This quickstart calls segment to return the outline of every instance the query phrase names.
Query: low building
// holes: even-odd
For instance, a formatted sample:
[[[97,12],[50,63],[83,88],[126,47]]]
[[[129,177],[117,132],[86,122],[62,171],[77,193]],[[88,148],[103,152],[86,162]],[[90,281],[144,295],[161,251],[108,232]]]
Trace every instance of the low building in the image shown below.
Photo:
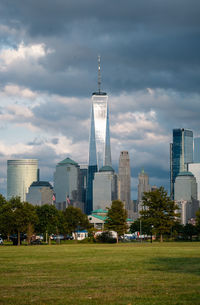
[[[94,226],[95,229],[102,230],[103,232],[104,228],[105,221],[107,217],[107,212],[109,211],[101,209],[96,209],[98,210],[92,211],[91,215],[88,215],[88,219],[90,223]]]
[[[49,204],[49,205],[53,204],[53,188],[51,184],[49,182],[45,181],[34,181],[30,186],[26,195],[26,201],[32,204],[32,205],[36,205],[41,206],[45,204]]]
[[[92,215],[88,215],[88,219],[90,223],[94,226],[94,228],[99,230],[102,231],[104,230],[104,225],[107,218],[107,215],[108,211],[106,210],[101,209],[97,209],[90,214]],[[127,224],[129,229],[130,226],[133,222],[133,220],[129,218],[127,218]]]

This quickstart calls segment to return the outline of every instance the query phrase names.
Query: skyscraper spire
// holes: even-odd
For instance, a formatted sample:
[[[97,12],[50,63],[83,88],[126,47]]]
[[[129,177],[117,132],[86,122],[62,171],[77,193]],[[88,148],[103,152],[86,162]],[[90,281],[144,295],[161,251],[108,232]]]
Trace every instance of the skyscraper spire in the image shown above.
[[[100,63],[100,55],[98,55],[98,91],[100,95],[101,89],[101,78]]]

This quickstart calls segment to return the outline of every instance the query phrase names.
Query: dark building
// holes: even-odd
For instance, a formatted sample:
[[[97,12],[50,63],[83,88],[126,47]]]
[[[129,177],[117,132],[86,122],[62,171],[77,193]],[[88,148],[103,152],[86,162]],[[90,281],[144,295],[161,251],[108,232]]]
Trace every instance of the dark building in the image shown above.
[[[171,197],[174,198],[174,186],[175,180],[178,174],[181,172],[187,171],[188,163],[192,163],[193,161],[193,133],[191,130],[183,129],[174,129],[173,132],[173,142],[170,146],[170,187]]]

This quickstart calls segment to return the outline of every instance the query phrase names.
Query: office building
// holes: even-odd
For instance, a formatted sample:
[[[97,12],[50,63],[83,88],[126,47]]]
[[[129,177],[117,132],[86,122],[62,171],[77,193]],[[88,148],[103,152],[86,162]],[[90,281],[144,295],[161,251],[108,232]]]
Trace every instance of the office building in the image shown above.
[[[88,165],[84,164],[80,164],[80,176],[79,180],[80,186],[81,198],[81,202],[85,203],[84,204],[85,207],[86,203],[86,197],[87,183],[88,169]]]
[[[49,182],[45,181],[35,181],[37,182],[33,182],[30,186],[27,194],[26,195],[26,201],[32,204],[33,205],[41,206],[45,204],[49,204],[49,205],[53,204],[53,188],[51,184]]]
[[[93,206],[94,210],[98,210],[100,209],[105,210],[106,208],[111,206],[112,200],[116,200],[117,198],[117,176],[114,172],[113,168],[109,166],[105,166],[101,168],[99,172],[96,172],[94,177],[93,184]]]
[[[194,137],[194,163],[200,163],[200,137],[196,137],[195,139]]]
[[[122,151],[120,152],[119,165],[118,173],[119,185],[119,199],[125,204],[125,208],[127,211],[130,218],[131,211],[133,214],[133,206],[131,203],[131,177],[130,164],[130,160],[128,151]],[[131,208],[132,205],[132,210]]]
[[[174,189],[174,199],[175,201],[178,205],[180,210],[178,211],[181,215],[181,223],[185,225],[188,221],[190,219],[195,217],[196,212],[199,208],[199,202],[197,199],[197,186],[196,179],[192,173],[187,171],[179,172],[175,180]]]
[[[112,166],[111,161],[110,135],[109,126],[109,116],[108,101],[108,97],[107,93],[101,91],[101,86],[100,63],[100,56],[98,59],[98,91],[93,93],[92,96],[91,119],[90,135],[89,144],[89,155],[88,178],[86,198],[86,213],[90,214],[93,209],[93,183],[94,175],[98,170],[104,166]]]
[[[173,142],[170,146],[170,189],[171,197],[174,198],[174,186],[175,180],[179,172],[187,171],[187,169],[188,163],[192,163],[193,161],[193,133],[191,130],[183,129],[174,129],[173,132]]]
[[[188,166],[188,171],[192,173],[196,179],[197,187],[197,199],[200,200],[200,163],[189,163]]]
[[[22,202],[27,200],[26,199],[26,194],[28,191],[29,186],[35,181],[39,180],[38,160],[34,159],[21,159],[17,160],[8,160],[7,163],[7,198],[9,201],[12,197],[19,196]]]
[[[55,173],[54,174],[54,190],[56,198],[56,206],[59,210],[63,210],[64,209],[69,205],[73,205],[73,202],[80,201],[81,201],[79,178],[80,176],[80,168],[78,164],[78,163],[69,158],[67,158],[57,164]]]

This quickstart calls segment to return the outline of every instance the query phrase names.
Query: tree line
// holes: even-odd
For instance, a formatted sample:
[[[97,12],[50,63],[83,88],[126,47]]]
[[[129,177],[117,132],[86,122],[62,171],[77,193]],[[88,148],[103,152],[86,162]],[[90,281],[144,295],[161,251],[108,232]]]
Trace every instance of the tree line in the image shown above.
[[[21,235],[25,233],[27,237],[28,245],[31,241],[31,237],[34,233],[39,234],[43,234],[43,236],[49,236],[53,234],[67,234],[72,235],[73,232],[76,239],[77,233],[76,235],[77,230],[88,229],[90,226],[87,216],[78,208],[74,208],[73,206],[69,206],[65,211],[60,211],[56,209],[54,205],[50,205],[46,204],[41,206],[34,206],[27,202],[21,202],[20,197],[15,197],[8,201],[0,194],[0,232],[3,236],[7,236],[8,241],[11,235],[16,234],[17,236],[17,244],[20,245],[21,239]]]
[[[17,235],[18,246],[20,243],[20,235],[25,232],[29,244],[33,233],[40,234],[49,236],[53,234],[74,235],[76,239],[78,230],[86,229],[92,232],[94,230],[88,220],[88,217],[78,208],[71,206],[67,207],[64,211],[57,210],[54,205],[33,206],[27,202],[21,202],[19,197],[15,197],[8,201],[0,194],[0,233],[8,238],[13,234]],[[118,200],[113,201],[108,211],[104,226],[105,230],[117,232],[117,239],[128,231],[134,232],[138,231],[143,234],[153,235],[159,238],[162,243],[163,236],[172,237],[182,237],[182,239],[192,238],[192,236],[200,234],[200,209],[196,215],[196,225],[188,224],[184,226],[180,224],[180,216],[178,208],[174,201],[170,199],[163,187],[158,188],[160,189],[144,193],[143,200],[143,208],[140,212],[140,218],[134,222],[129,229],[127,225],[127,213],[122,202]]]

